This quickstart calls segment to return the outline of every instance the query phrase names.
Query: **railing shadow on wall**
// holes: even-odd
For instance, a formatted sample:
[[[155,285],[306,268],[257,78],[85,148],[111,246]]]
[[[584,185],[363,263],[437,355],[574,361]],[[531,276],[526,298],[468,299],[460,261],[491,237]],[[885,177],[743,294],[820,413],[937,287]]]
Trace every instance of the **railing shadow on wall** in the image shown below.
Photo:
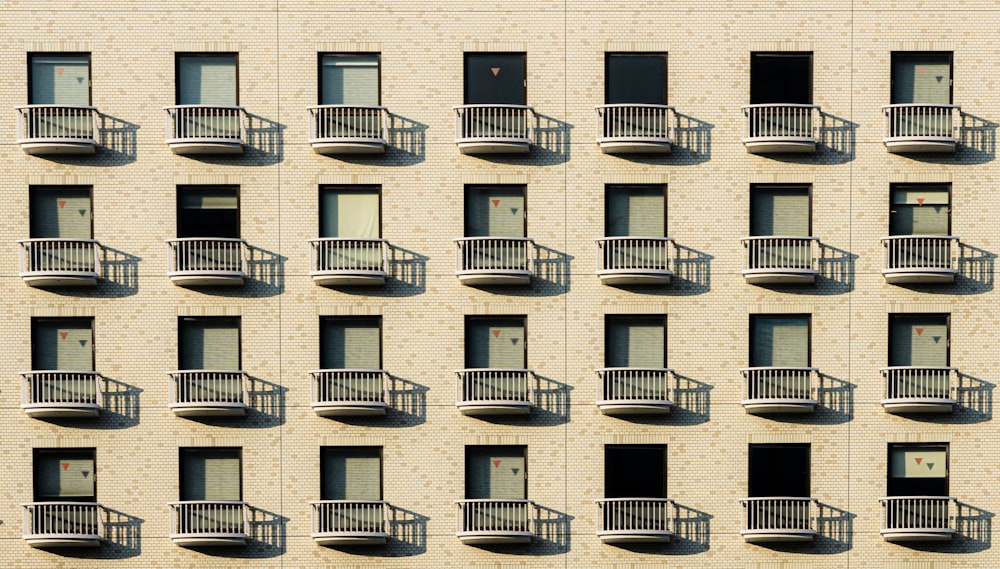
[[[142,552],[142,543],[141,526],[145,520],[102,505],[101,510],[104,517],[104,540],[99,547],[75,547],[46,549],[46,552],[60,557],[82,559],[126,559],[139,556]]]
[[[126,428],[138,424],[140,417],[140,395],[143,390],[136,386],[104,376],[104,383],[103,406],[99,422],[111,428]]]
[[[955,294],[977,294],[993,290],[996,254],[960,241],[958,245],[958,249],[956,290],[948,292]]]
[[[426,137],[427,125],[399,115],[389,113],[388,144],[387,155],[384,160],[384,165],[395,166],[411,165],[421,162],[425,159],[426,147]]]
[[[369,557],[407,557],[419,555],[426,552],[428,535],[427,525],[430,517],[387,503],[386,508],[387,512],[389,540],[386,547],[354,546],[344,546],[336,548]]]
[[[839,156],[841,162],[846,162],[854,159],[856,152],[856,132],[858,124],[826,112],[820,112],[820,124],[818,130],[818,145],[817,152],[822,160],[825,154],[833,154],[835,158]]]
[[[138,125],[104,113],[98,113],[98,142],[100,146],[98,153],[104,155],[109,155],[111,164],[102,159],[100,166],[128,164],[135,161],[137,157],[137,132],[140,128]]]
[[[817,404],[812,413],[775,413],[761,414],[770,420],[778,422],[804,424],[840,424],[851,420],[853,416],[854,393],[858,385],[822,372],[817,372],[814,394]]]
[[[386,402],[388,406],[385,416],[338,416],[330,419],[340,423],[364,427],[391,428],[403,428],[422,424],[426,421],[427,413],[427,397],[429,387],[390,373],[387,380],[386,393]]]
[[[287,126],[254,114],[247,113],[247,142],[241,165],[253,166],[272,165],[282,161],[284,152],[284,132]]]
[[[710,419],[710,393],[713,387],[708,384],[685,375],[674,373],[675,384],[671,394],[673,405],[671,412],[665,419],[672,424],[680,424],[691,425],[705,422]]]
[[[817,262],[819,280],[814,288],[817,293],[840,294],[853,291],[856,266],[858,255],[820,241]]]
[[[709,291],[711,286],[711,262],[715,258],[711,255],[683,245],[676,244],[677,254],[675,261],[674,277],[670,285],[663,288],[663,294],[680,295],[688,295],[701,294]]]
[[[992,540],[992,519],[996,514],[958,500],[955,505],[956,511],[955,515],[951,520],[956,533],[950,541],[915,542],[900,542],[895,545],[913,550],[927,552],[935,552],[950,555],[976,553],[990,549]]]
[[[681,113],[675,113],[677,121],[675,129],[675,140],[670,156],[671,161],[681,164],[696,164],[706,162],[711,158],[712,148],[712,130],[715,125]]]
[[[960,115],[959,153],[963,163],[979,164],[989,162],[995,158],[996,146],[996,137],[997,123],[988,120],[963,111]]]
[[[393,296],[405,295],[409,296],[423,293],[426,289],[427,267],[428,257],[395,245],[390,245],[388,274],[391,280],[387,284],[387,288],[392,292]]]
[[[818,534],[815,540],[814,551],[818,553],[825,553],[832,554],[852,549],[854,532],[853,525],[857,515],[847,511],[822,502],[816,502],[816,509],[815,528]]]
[[[100,261],[102,280],[98,285],[103,294],[118,297],[132,296],[138,292],[139,282],[139,264],[142,258],[107,246],[101,246]]]
[[[255,297],[276,296],[285,290],[285,272],[284,267],[288,257],[257,247],[248,245],[247,275],[248,281],[246,285]]]

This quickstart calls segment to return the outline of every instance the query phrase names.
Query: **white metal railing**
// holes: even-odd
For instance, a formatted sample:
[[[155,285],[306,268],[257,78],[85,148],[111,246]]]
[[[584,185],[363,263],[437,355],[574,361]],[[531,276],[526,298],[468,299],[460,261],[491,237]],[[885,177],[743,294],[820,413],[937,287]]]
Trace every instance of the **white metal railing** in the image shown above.
[[[246,274],[248,257],[246,240],[235,238],[179,238],[166,241],[171,252],[169,263],[169,272],[203,272],[207,273],[218,272]]]
[[[597,130],[597,137],[598,141],[606,139],[633,139],[649,141],[672,141],[676,119],[674,106],[670,106],[654,104],[607,104],[595,106],[598,115]]]
[[[311,526],[313,534],[352,534],[367,533],[383,534],[387,533],[388,515],[385,501],[331,500],[311,501]]]
[[[955,399],[955,373],[958,368],[943,366],[894,366],[881,369],[881,373],[885,378],[885,399]]]
[[[93,239],[39,238],[16,241],[20,246],[20,273],[97,273],[99,243]]]
[[[671,393],[671,382],[673,375],[673,370],[668,368],[601,368],[596,371],[600,379],[598,398],[599,402],[626,402],[630,401],[669,402]]]
[[[745,381],[745,399],[750,400],[773,399],[796,400],[809,400],[814,399],[813,395],[815,388],[814,382],[818,369],[811,367],[754,367],[740,369]]]
[[[956,117],[960,110],[960,106],[947,104],[902,104],[884,105],[882,108],[886,118],[885,127],[885,138],[928,138],[957,139],[958,130]]]
[[[956,498],[942,496],[938,497],[924,496],[895,496],[881,498],[880,502],[882,506],[882,530],[951,530],[951,522],[952,518],[951,505],[956,502]]]
[[[456,391],[456,399],[459,404],[500,402],[516,402],[533,403],[534,390],[534,371],[526,369],[502,368],[481,368],[477,369],[465,369],[456,371],[457,376]]]
[[[25,143],[47,141],[59,142],[96,143],[96,134],[98,130],[98,113],[96,107],[89,106],[45,104],[43,105],[25,105],[15,107],[19,114],[17,129],[18,143]]]
[[[383,141],[387,140],[388,113],[386,108],[381,106],[323,105],[306,107],[310,115],[309,126],[309,142],[336,141]]]
[[[104,516],[101,504],[90,502],[77,502],[59,501],[57,502],[35,502],[22,504],[23,516],[23,538],[63,537],[104,539]]]
[[[336,238],[309,239],[310,249],[310,271],[315,272],[339,272],[343,273],[358,272],[385,272],[388,264],[388,242],[382,239]]]
[[[598,507],[598,533],[667,533],[673,531],[675,505],[673,500],[662,498],[616,498],[595,500]]]
[[[816,499],[805,497],[757,497],[740,500],[744,508],[743,531],[792,531],[796,532],[813,530],[812,521],[815,517],[813,510]]]
[[[959,242],[959,238],[954,236],[901,235],[881,238],[884,248],[884,266],[886,270],[954,270],[955,245]]]
[[[34,371],[21,372],[21,400],[23,406],[52,405],[62,407],[70,407],[80,405],[92,406],[100,404],[102,375],[95,371]]]
[[[459,535],[466,534],[529,534],[534,533],[534,502],[526,499],[469,499],[456,501],[457,509],[457,525],[456,530]]]
[[[312,404],[325,403],[363,403],[380,404],[385,403],[388,375],[385,370],[358,369],[326,369],[309,371],[312,378],[311,387]]]
[[[623,271],[646,272],[664,272],[672,270],[676,249],[674,239],[666,237],[609,237],[594,239],[598,246],[597,257],[598,272],[619,272]]]
[[[167,372],[171,379],[169,388],[171,405],[200,404],[212,405],[221,404],[240,404],[247,405],[249,401],[249,396],[246,372],[239,370],[183,370]]]
[[[246,113],[244,108],[239,106],[176,105],[165,107],[167,143],[191,141],[206,141],[245,144],[247,139],[246,126]]]
[[[531,238],[483,237],[456,238],[456,273],[477,272],[516,272],[533,274],[535,257],[534,242]]]
[[[478,105],[461,105],[453,107],[455,112],[455,141],[472,141],[485,139],[533,142],[535,117],[533,108],[525,105],[482,104]]]
[[[743,264],[744,270],[772,270],[776,271],[791,270],[816,270],[817,249],[819,241],[817,237],[797,236],[755,236],[743,238],[739,241],[743,244]]]
[[[783,138],[812,139],[816,138],[814,127],[820,106],[811,104],[756,104],[741,106],[746,118],[744,135],[745,139]]]
[[[200,500],[196,501],[181,501],[169,503],[170,509],[170,532],[172,537],[193,536],[193,535],[226,537],[235,536],[245,536],[248,519],[247,503],[239,500]]]

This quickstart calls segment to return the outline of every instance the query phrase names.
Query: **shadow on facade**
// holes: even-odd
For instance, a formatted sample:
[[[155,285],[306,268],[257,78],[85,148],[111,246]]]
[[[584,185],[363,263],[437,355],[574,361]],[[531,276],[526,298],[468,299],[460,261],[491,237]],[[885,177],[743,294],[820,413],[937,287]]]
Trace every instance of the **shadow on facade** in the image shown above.
[[[956,505],[957,513],[954,519],[955,536],[951,541],[933,542],[899,542],[894,545],[904,548],[919,551],[949,554],[978,553],[991,548],[993,513],[960,501]]]
[[[346,424],[371,428],[403,428],[423,424],[426,420],[428,387],[394,375],[389,376],[387,388],[387,398],[388,408],[385,416],[332,416],[327,419]]]
[[[955,389],[955,397],[957,404],[952,413],[925,413],[899,414],[910,420],[924,423],[945,424],[968,424],[984,422],[992,420],[992,394],[996,384],[960,372],[956,372],[957,382]]]
[[[985,119],[966,112],[960,112],[960,133],[958,154],[962,163],[980,164],[992,161],[995,157],[997,123]]]
[[[858,255],[846,251],[821,242],[819,246],[819,253],[817,261],[817,266],[819,279],[814,289],[817,294],[841,294],[850,292],[854,289],[855,267]]]
[[[856,134],[858,124],[828,113],[820,112],[819,141],[817,151],[817,158],[824,163],[843,163],[854,159],[856,152]]]
[[[342,552],[371,558],[388,557],[407,557],[419,555],[425,553],[427,549],[427,524],[429,517],[392,505],[386,504],[388,523],[387,528],[389,539],[386,545],[382,547],[341,545],[332,545],[328,547]]]
[[[712,142],[711,131],[714,125],[691,116],[675,112],[677,120],[677,125],[675,129],[675,142],[671,153],[672,161],[681,164],[696,164],[706,162],[711,158]]]
[[[669,423],[674,424],[694,425],[708,421],[710,417],[710,392],[713,387],[709,384],[698,381],[690,377],[674,373],[675,385],[672,391],[673,407],[669,415],[664,419],[669,419]]]
[[[254,281],[246,284],[254,293],[255,297],[275,296],[284,291],[285,285],[284,280],[285,276],[284,265],[287,257],[278,254],[255,246],[248,246],[248,280]]]
[[[98,141],[100,145],[98,152],[103,155],[108,155],[112,164],[102,163],[102,166],[127,164],[135,161],[137,157],[137,132],[140,127],[136,124],[102,113],[98,113]]]
[[[692,555],[702,553],[710,549],[710,522],[712,516],[704,512],[680,504],[674,503],[674,512],[673,528],[674,534],[669,543],[628,543],[608,544],[609,546],[639,554],[671,556]]]
[[[43,548],[47,552],[62,557],[84,559],[125,559],[135,557],[141,554],[141,525],[144,520],[110,508],[102,507],[104,514],[104,540],[99,547]]]
[[[853,542],[853,524],[857,515],[828,504],[817,502],[816,507],[817,512],[815,522],[818,535],[814,542],[813,553],[827,553],[831,554],[846,551],[852,548]]]
[[[820,372],[817,376],[817,385],[814,392],[817,405],[813,413],[762,413],[757,415],[772,421],[797,424],[840,424],[851,420],[853,416],[854,392],[858,385]]]
[[[142,389],[103,375],[100,414],[97,418],[61,418],[53,417],[36,419],[55,425],[68,428],[103,430],[114,429],[122,429],[138,425],[140,417],[140,395]]]
[[[102,296],[125,297],[138,293],[139,265],[141,258],[113,248],[102,246],[100,256],[101,274],[104,279],[97,284]]]

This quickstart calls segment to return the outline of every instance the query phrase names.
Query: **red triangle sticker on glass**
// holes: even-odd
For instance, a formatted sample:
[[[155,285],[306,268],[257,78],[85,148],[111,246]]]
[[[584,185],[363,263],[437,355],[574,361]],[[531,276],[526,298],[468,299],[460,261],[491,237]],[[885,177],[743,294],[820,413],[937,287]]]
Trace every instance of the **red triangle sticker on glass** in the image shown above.
[[[923,334],[924,329],[922,328],[916,328],[915,330],[918,336]]]
[[[62,75],[64,73],[65,69],[63,68],[56,68],[56,72],[58,75]]]
[[[491,67],[491,71],[495,77],[499,75],[500,69],[499,67],[493,67],[492,69]]]
[[[58,202],[58,206],[61,208],[63,208],[66,204],[67,202],[64,200],[59,200]]]
[[[492,462],[495,468],[499,468],[499,466],[501,462],[500,460],[493,460]]]
[[[494,207],[496,207],[499,205],[500,201],[499,199],[494,199],[492,200],[491,200]]]
[[[917,198],[917,201],[918,205],[922,206],[924,204],[925,198]]]
[[[500,332],[502,331],[498,330],[492,330],[491,332],[495,338],[499,338]]]
[[[920,465],[923,459],[922,457],[916,457],[915,460],[918,465]]]
[[[59,332],[59,336],[64,340],[67,338],[68,334],[68,332],[61,332],[63,331]]]
[[[71,465],[68,463],[61,463],[63,470],[68,470],[68,467]]]

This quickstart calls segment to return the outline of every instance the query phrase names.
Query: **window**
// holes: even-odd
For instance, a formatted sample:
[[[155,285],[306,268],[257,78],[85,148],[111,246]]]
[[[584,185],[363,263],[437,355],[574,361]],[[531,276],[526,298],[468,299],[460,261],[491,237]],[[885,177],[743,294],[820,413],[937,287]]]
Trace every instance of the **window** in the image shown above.
[[[332,500],[376,501],[382,499],[382,447],[322,447],[321,452],[321,500]]]
[[[810,186],[754,185],[751,187],[750,236],[811,236]]]
[[[750,90],[750,104],[812,104],[812,54],[787,52],[763,53],[751,53],[750,64],[751,83]]]
[[[92,229],[91,188],[79,186],[33,186],[29,189],[30,211],[30,238],[35,239],[53,238],[74,239],[92,239]]]
[[[35,105],[48,104],[89,106],[91,102],[90,54],[72,53],[59,54],[39,53],[29,55],[29,104]]]
[[[526,105],[526,55],[522,53],[465,53],[465,104],[493,104]]]
[[[662,237],[666,236],[666,187],[657,185],[653,186],[639,185],[608,185],[605,191],[605,234],[609,237],[621,236]]]
[[[376,106],[380,104],[380,56],[376,54],[319,54],[319,105],[345,105]]]
[[[236,317],[182,317],[180,321],[179,348],[179,370],[224,370],[233,371],[241,369],[240,346],[240,320]]]
[[[180,448],[180,501],[217,500],[242,500],[241,459],[241,448]]]
[[[949,366],[949,317],[945,315],[890,315],[889,366],[940,367]]]
[[[466,318],[465,345],[466,368],[474,369],[491,368],[526,369],[525,316],[507,317],[476,317],[470,316]]]
[[[666,320],[664,316],[640,316],[636,315],[618,316],[607,315],[605,321],[605,366],[611,368],[666,368]]]
[[[346,369],[377,370],[381,369],[381,347],[380,343],[381,323],[379,317],[352,318],[338,317],[321,317],[320,343],[321,347],[320,366],[324,369]]]
[[[953,53],[931,52],[916,53],[894,52],[892,56],[892,75],[891,104],[952,104],[952,75]]]
[[[465,499],[523,500],[527,498],[526,451],[526,446],[466,446]]]
[[[36,449],[34,451],[34,502],[70,501],[75,502],[96,502],[96,490],[95,449]]]
[[[924,445],[908,444],[890,444],[888,448],[888,459],[889,463],[887,489],[887,496],[949,496],[948,444],[928,444]]]
[[[497,237],[522,238],[526,236],[525,186],[467,186],[465,190],[465,237]]]
[[[810,363],[810,317],[806,315],[750,315],[750,334],[751,338],[750,355],[750,367],[808,367]]]
[[[238,106],[238,77],[237,54],[229,53],[194,54],[179,52],[176,56],[176,100],[179,105]]]
[[[193,187],[178,187],[178,202],[177,223],[178,237],[183,238],[203,237],[236,238],[240,237],[240,227],[238,197],[238,187],[214,186],[207,187],[195,186]]]
[[[749,497],[810,497],[810,446],[806,444],[750,444],[749,449]]]
[[[667,101],[667,54],[617,53],[607,53],[605,59],[606,66],[605,77],[605,103],[610,104],[619,104],[632,103],[665,105]]]
[[[919,235],[938,236],[950,235],[950,184],[896,184],[891,187],[890,235],[897,236]]]
[[[93,322],[92,318],[33,318],[32,323],[32,369],[39,370],[94,371]]]
[[[607,445],[605,449],[605,498],[667,498],[667,474],[666,467],[667,455],[665,446],[613,445]]]
[[[320,190],[320,238],[343,238],[376,239],[381,236],[380,215],[380,186],[322,186]]]

